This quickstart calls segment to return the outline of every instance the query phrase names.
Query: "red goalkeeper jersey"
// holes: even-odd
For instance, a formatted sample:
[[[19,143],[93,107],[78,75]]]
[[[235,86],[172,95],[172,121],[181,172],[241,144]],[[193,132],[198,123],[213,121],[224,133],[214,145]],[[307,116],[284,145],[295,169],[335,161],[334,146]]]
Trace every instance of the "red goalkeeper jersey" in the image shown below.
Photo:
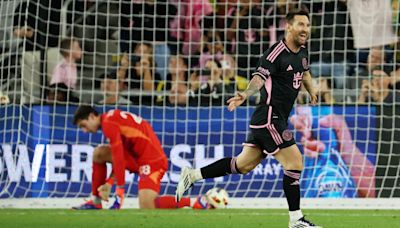
[[[112,152],[113,170],[116,180],[118,186],[121,186],[125,184],[125,170],[127,166],[125,156],[131,156],[138,166],[159,161],[163,159],[167,159],[160,142],[149,123],[140,117],[132,113],[115,109],[101,115],[101,124],[103,133],[109,140]]]

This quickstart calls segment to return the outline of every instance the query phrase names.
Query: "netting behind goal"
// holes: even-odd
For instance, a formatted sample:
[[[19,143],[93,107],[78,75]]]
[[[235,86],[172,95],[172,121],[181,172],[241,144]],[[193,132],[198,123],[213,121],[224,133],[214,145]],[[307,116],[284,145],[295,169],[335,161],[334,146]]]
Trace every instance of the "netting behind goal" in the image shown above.
[[[398,25],[398,9],[395,3],[364,6],[379,9],[385,20],[369,22],[389,29],[382,32],[379,46],[374,39],[360,39],[350,21],[350,15],[355,18],[360,8],[349,1],[347,5],[341,1],[310,1],[275,3],[271,1],[255,2],[247,9],[229,1],[217,4],[206,1],[78,1],[30,0],[30,1],[1,1],[0,37],[1,41],[0,80],[0,199],[57,197],[61,198],[86,197],[91,193],[92,154],[95,146],[107,142],[102,134],[85,134],[72,124],[72,115],[79,104],[92,104],[101,112],[118,108],[138,114],[151,123],[161,142],[169,160],[169,169],[164,177],[160,194],[173,195],[182,167],[200,168],[220,158],[238,156],[247,137],[250,117],[258,100],[257,95],[233,112],[228,112],[225,103],[232,94],[245,88],[261,54],[284,35],[284,15],[292,7],[306,7],[310,12],[312,26],[309,45],[310,65],[320,99],[318,106],[307,106],[308,99],[302,91],[289,119],[288,128],[281,137],[288,141],[293,135],[304,157],[304,169],[301,179],[302,196],[309,198],[327,198],[400,197],[399,141],[400,137],[399,103],[400,97],[396,83],[396,36]],[[233,175],[197,182],[189,192],[190,197],[202,194],[212,187],[221,187],[227,190],[231,197],[284,197],[282,186],[283,169],[273,157],[268,156],[252,171],[244,175]],[[77,54],[75,63],[68,62],[60,52],[63,39],[72,37],[82,49],[81,57]],[[137,175],[126,173],[128,196],[137,196]],[[391,76],[373,76],[373,70],[382,70]],[[359,45],[369,41],[370,47]]]

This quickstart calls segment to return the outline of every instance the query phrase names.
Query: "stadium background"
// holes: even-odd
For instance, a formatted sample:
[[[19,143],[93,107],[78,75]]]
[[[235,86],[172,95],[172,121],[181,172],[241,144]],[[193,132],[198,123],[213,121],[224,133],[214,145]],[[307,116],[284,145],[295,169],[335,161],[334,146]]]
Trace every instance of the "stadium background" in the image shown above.
[[[49,207],[45,199],[64,200],[61,204],[51,203],[54,207],[62,207],[90,194],[90,156],[95,145],[106,142],[100,134],[90,136],[82,133],[71,124],[72,115],[78,104],[94,104],[102,112],[116,107],[137,113],[151,122],[159,137],[169,158],[169,171],[164,179],[161,194],[173,194],[182,166],[200,167],[221,157],[238,155],[246,135],[249,118],[257,101],[257,96],[234,113],[227,112],[224,101],[241,87],[239,82],[246,81],[253,66],[252,58],[258,58],[261,52],[282,36],[282,20],[287,10],[293,7],[305,7],[309,9],[313,26],[309,44],[311,68],[320,89],[321,102],[311,110],[314,122],[327,115],[335,114],[344,118],[349,128],[351,138],[366,158],[374,165],[373,182],[368,188],[378,200],[372,201],[324,201],[324,198],[361,198],[358,193],[359,189],[347,165],[343,164],[334,130],[314,125],[313,137],[323,142],[330,149],[316,159],[306,158],[306,167],[302,177],[303,196],[328,203],[324,207],[357,207],[362,202],[372,208],[398,208],[400,193],[399,94],[395,73],[389,87],[377,89],[388,92],[391,99],[360,101],[363,80],[373,80],[374,76],[369,71],[369,64],[375,63],[375,69],[388,69],[388,73],[397,70],[398,1],[368,1],[370,5],[360,5],[361,1],[352,0],[346,1],[253,1],[254,7],[247,16],[231,14],[235,9],[247,2],[223,1],[158,1],[155,5],[150,1],[74,1],[30,0],[25,8],[18,6],[25,1],[1,1],[1,60],[0,95],[5,98],[0,107],[0,202],[2,207],[15,207],[15,198],[26,202],[42,202],[28,207]],[[174,55],[185,58],[190,73],[207,69],[202,60],[215,59],[222,73],[227,71],[219,52],[211,55],[208,45],[222,45],[224,54],[233,57],[236,62],[228,67],[235,70],[234,90],[224,84],[216,93],[200,90],[193,96],[187,95],[186,102],[178,104],[169,98],[172,92],[167,85],[174,83],[167,74],[170,69],[166,61]],[[234,199],[245,197],[247,201],[239,200],[235,207],[271,207],[256,202],[263,197],[282,199],[281,168],[273,159],[268,158],[252,172],[244,176],[229,176],[199,183],[188,193],[193,197],[215,186],[224,187]],[[132,65],[134,46],[139,43],[152,43],[154,62],[164,61],[150,69],[159,74],[154,91],[131,87],[137,82],[128,75],[120,95],[130,100],[130,104],[98,104],[107,94],[99,87],[103,80],[102,75],[120,69],[123,52],[128,52]],[[78,82],[71,94],[80,100],[52,101],[48,98],[53,70],[62,57],[57,46],[64,37],[75,37],[80,43],[83,51],[82,58],[77,61]],[[389,28],[378,41],[368,37],[361,41],[371,46],[357,46],[360,38],[353,30],[361,24],[352,24],[350,19],[359,16],[363,18],[384,18],[383,22],[378,20],[366,21],[374,28]],[[34,27],[34,39],[16,36],[13,29],[26,26]],[[136,177],[129,176],[128,190],[130,198],[136,196]],[[371,49],[383,53],[384,59],[380,62],[371,61]],[[343,167],[342,172],[325,172],[323,167],[330,167],[334,170]],[[191,87],[191,75],[179,82]],[[289,126],[298,141],[303,134]],[[230,28],[235,18],[239,21],[237,29]],[[359,13],[365,9],[377,9],[366,15]],[[307,99],[298,99],[297,107],[302,107]],[[315,183],[323,173],[324,181]],[[282,201],[276,207],[286,207]],[[147,31],[157,31],[149,36]],[[230,31],[237,31],[232,37]],[[327,82],[328,88],[321,88]],[[332,99],[325,99],[327,93]]]

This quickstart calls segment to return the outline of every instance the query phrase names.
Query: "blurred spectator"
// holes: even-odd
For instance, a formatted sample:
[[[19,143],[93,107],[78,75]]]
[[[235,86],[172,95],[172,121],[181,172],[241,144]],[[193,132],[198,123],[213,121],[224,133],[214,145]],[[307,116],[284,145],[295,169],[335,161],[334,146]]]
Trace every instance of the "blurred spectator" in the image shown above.
[[[240,90],[238,91],[243,91],[247,88],[248,82],[247,78],[239,75],[237,73],[237,64],[233,56],[231,55],[225,54],[220,61],[222,71],[222,75],[225,87],[230,88],[229,91],[235,91]]]
[[[250,77],[250,70],[254,69],[258,64],[259,58],[263,51],[267,49],[268,45],[268,34],[265,29],[268,25],[265,15],[265,11],[261,3],[261,0],[240,0],[240,7],[237,8],[233,18],[228,25],[227,38],[229,40],[236,43],[236,52],[238,55],[237,59],[239,70],[243,72],[246,76]]]
[[[199,104],[203,106],[218,105],[222,105],[225,99],[224,98],[225,94],[231,94],[235,92],[232,88],[232,86],[224,86],[222,75],[222,71],[220,63],[215,61],[209,60],[206,64],[204,69],[198,71],[192,74],[190,80],[189,100],[190,104],[195,105]]]
[[[384,48],[380,47],[376,47],[371,49],[370,50],[367,61],[367,75],[372,75],[374,70],[382,70],[387,74],[389,74],[396,69],[394,69],[394,64],[390,63],[386,60]]]
[[[170,104],[177,105],[186,105],[188,101],[187,95],[188,91],[187,83],[188,75],[188,67],[183,57],[179,56],[171,56],[169,64],[169,72],[167,84],[166,89],[169,90],[168,100]]]
[[[316,80],[316,88],[318,88],[318,94],[320,103],[325,104],[333,104],[334,102],[333,96],[332,95],[332,91],[331,80],[327,78],[321,77],[318,78],[314,80]]]
[[[9,97],[1,91],[0,92],[0,105],[9,104],[10,102]]]
[[[394,75],[390,76],[381,70],[373,70],[373,78],[370,80],[363,80],[362,82],[361,93],[359,97],[359,103],[373,102],[381,104],[387,104],[392,105],[395,103],[400,103],[400,93],[399,88],[396,88],[398,84]]]
[[[391,72],[395,72],[395,64],[387,62],[385,56],[385,52],[383,48],[381,47],[375,47],[370,49],[367,59],[367,62],[363,68],[363,66],[359,66],[357,70],[357,76],[364,76],[364,80],[360,82],[361,81],[358,81],[358,85],[354,87],[361,88],[361,93],[359,99],[367,101],[362,98],[367,89],[371,83],[369,80],[373,76],[373,72],[376,71],[383,71],[385,75],[389,75],[393,73]]]
[[[96,0],[74,0],[74,3],[68,5],[67,14],[67,22],[68,24],[72,24],[81,17],[83,17],[86,11],[88,10],[95,4]]]
[[[161,78],[165,80],[168,72],[167,68],[169,59],[170,51],[167,43],[170,39],[168,28],[172,19],[176,14],[176,8],[166,0],[154,0],[134,1],[124,0],[121,6],[121,48],[120,52],[130,52],[135,49],[137,44],[144,41],[147,42],[152,43],[154,50],[154,58],[156,65],[156,71],[160,74]]]
[[[38,35],[37,30],[38,24],[37,20],[35,16],[37,11],[37,4],[33,2],[29,4],[27,1],[24,1],[19,4],[15,10],[14,14],[13,25],[13,34],[19,38],[24,39],[25,43],[25,50],[30,51],[36,49],[36,36]]]
[[[129,98],[135,103],[144,103],[148,104],[153,104],[153,100],[155,93],[158,89],[158,87],[163,85],[160,74],[154,71],[153,50],[151,45],[146,43],[141,43],[137,45],[131,58],[131,64],[129,72],[127,77],[125,81],[128,85],[128,90],[134,92],[140,92]]]
[[[187,94],[189,98],[189,104],[192,105],[198,105],[198,94],[200,86],[200,73],[201,73],[199,69],[196,69],[191,73],[189,78],[188,81],[188,90]]]
[[[160,75],[156,72],[154,72],[153,50],[151,44],[141,43],[137,45],[131,58],[131,66],[128,80],[130,84],[128,87],[130,89],[138,89],[144,91],[154,91],[157,87],[157,86],[161,79]]]
[[[357,52],[357,59],[356,63],[365,63],[368,55],[368,50],[371,48],[395,44],[399,40],[393,30],[392,17],[392,10],[390,1],[372,0],[365,1],[363,0],[353,0],[347,1],[347,5],[350,15],[352,31],[354,35],[354,46]]]
[[[394,30],[397,34],[398,38],[400,35],[400,1],[396,0],[392,0],[392,13],[393,11],[392,17],[392,21],[394,26]],[[400,41],[399,39],[395,45],[394,43],[394,57],[396,64],[399,64],[400,62],[400,51],[399,49],[400,45]]]
[[[23,0],[17,7],[14,12],[13,27],[13,34],[18,37],[23,39],[26,51],[41,50],[48,47],[55,47],[58,45],[60,30],[60,13],[63,1],[34,0]]]
[[[129,55],[126,53],[124,53],[121,58],[120,61],[120,65],[118,70],[117,71],[117,75],[118,79],[122,82],[120,89],[124,90],[125,88],[126,90],[126,84],[125,84],[127,76],[127,71],[129,67],[130,63]]]
[[[350,22],[346,4],[345,2],[337,1],[332,1],[328,2],[324,1],[317,3],[313,3],[311,9],[313,13],[312,28],[310,48],[310,68],[313,76],[316,77],[327,75],[333,78],[333,84],[334,88],[344,88],[346,79],[349,74],[349,68],[348,63],[350,59],[352,59],[351,53],[352,45],[352,36],[351,29],[349,25]]]
[[[390,1],[372,0],[364,1],[366,0],[352,0],[347,2],[348,9],[350,13],[352,30],[354,35],[354,44],[355,48],[369,48],[377,46],[381,46],[397,42],[398,38],[394,33],[392,26],[392,12],[391,5]]]
[[[101,83],[101,88],[104,93],[104,99],[100,101],[99,100],[99,104],[131,104],[131,101],[125,98],[120,94],[122,90],[123,86],[123,81],[119,80],[117,73],[118,72],[111,72],[103,75],[103,79]]]
[[[329,77],[324,76],[316,78],[313,78],[313,83],[314,87],[318,90],[317,95],[318,93],[318,99],[321,105],[322,104],[329,105],[334,103],[335,101],[333,96],[333,92],[331,80]],[[309,102],[308,94],[304,86],[302,86],[299,92],[299,94],[297,100],[297,104],[308,104]]]
[[[47,103],[52,104],[60,102],[79,102],[79,99],[78,99],[72,95],[71,90],[63,83],[55,83],[57,84],[52,84],[49,88],[48,94],[47,97]]]
[[[237,2],[237,0],[217,0],[215,7],[215,11],[214,16],[212,19],[215,24],[216,32],[217,30],[220,34],[222,39],[225,40],[226,37],[225,32],[227,32],[228,23],[228,19],[229,20],[233,19],[233,16],[236,10]],[[228,50],[230,50],[227,45],[226,48]]]
[[[44,50],[49,47],[54,47],[58,45],[59,36],[60,14],[60,10],[62,5],[62,1],[31,0],[29,1],[12,1],[14,2],[20,2],[14,12],[13,25],[13,35],[21,39],[19,46],[23,48],[23,52],[16,52],[18,56],[7,58],[3,64],[11,66],[10,69],[2,69],[7,70],[7,74],[0,76],[0,78],[11,76],[8,74],[15,74],[19,77],[21,73],[23,94],[20,99],[24,103],[36,103],[41,102],[42,97],[43,71],[42,71],[45,60]],[[21,64],[21,71],[16,70],[16,69],[20,62]],[[14,58],[19,59],[17,62]]]
[[[72,38],[66,38],[61,41],[60,46],[60,52],[63,57],[60,63],[58,63],[53,72],[52,79],[51,77],[50,85],[59,83],[63,83],[70,89],[76,89],[77,79],[77,66],[75,62],[81,58],[82,54],[82,50],[79,43],[76,39]]]
[[[200,52],[200,46],[202,35],[202,20],[204,16],[212,14],[213,8],[210,2],[206,0],[179,0],[173,1],[177,10],[176,16],[171,22],[169,27],[171,36],[176,39],[177,45],[182,43],[183,47],[177,46],[177,52],[186,55],[192,55]],[[169,15],[175,15],[174,13]]]
[[[200,56],[199,63],[200,68],[204,68],[207,61],[212,60],[220,61],[222,59],[223,55],[225,52],[224,48],[223,43],[218,33],[215,33],[212,32],[208,33],[203,36],[202,49]]]

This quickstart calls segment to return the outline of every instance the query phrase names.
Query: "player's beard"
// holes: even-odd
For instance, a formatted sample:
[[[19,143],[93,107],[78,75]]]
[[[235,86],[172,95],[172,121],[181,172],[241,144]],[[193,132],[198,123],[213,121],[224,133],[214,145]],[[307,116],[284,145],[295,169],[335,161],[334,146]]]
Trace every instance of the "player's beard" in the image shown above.
[[[302,32],[300,32],[296,35],[296,39],[295,37],[294,42],[297,47],[301,47],[301,46],[306,44],[308,39],[307,34],[306,32],[305,36],[306,34],[306,38],[305,38],[303,43],[302,39],[303,39],[301,36]]]

